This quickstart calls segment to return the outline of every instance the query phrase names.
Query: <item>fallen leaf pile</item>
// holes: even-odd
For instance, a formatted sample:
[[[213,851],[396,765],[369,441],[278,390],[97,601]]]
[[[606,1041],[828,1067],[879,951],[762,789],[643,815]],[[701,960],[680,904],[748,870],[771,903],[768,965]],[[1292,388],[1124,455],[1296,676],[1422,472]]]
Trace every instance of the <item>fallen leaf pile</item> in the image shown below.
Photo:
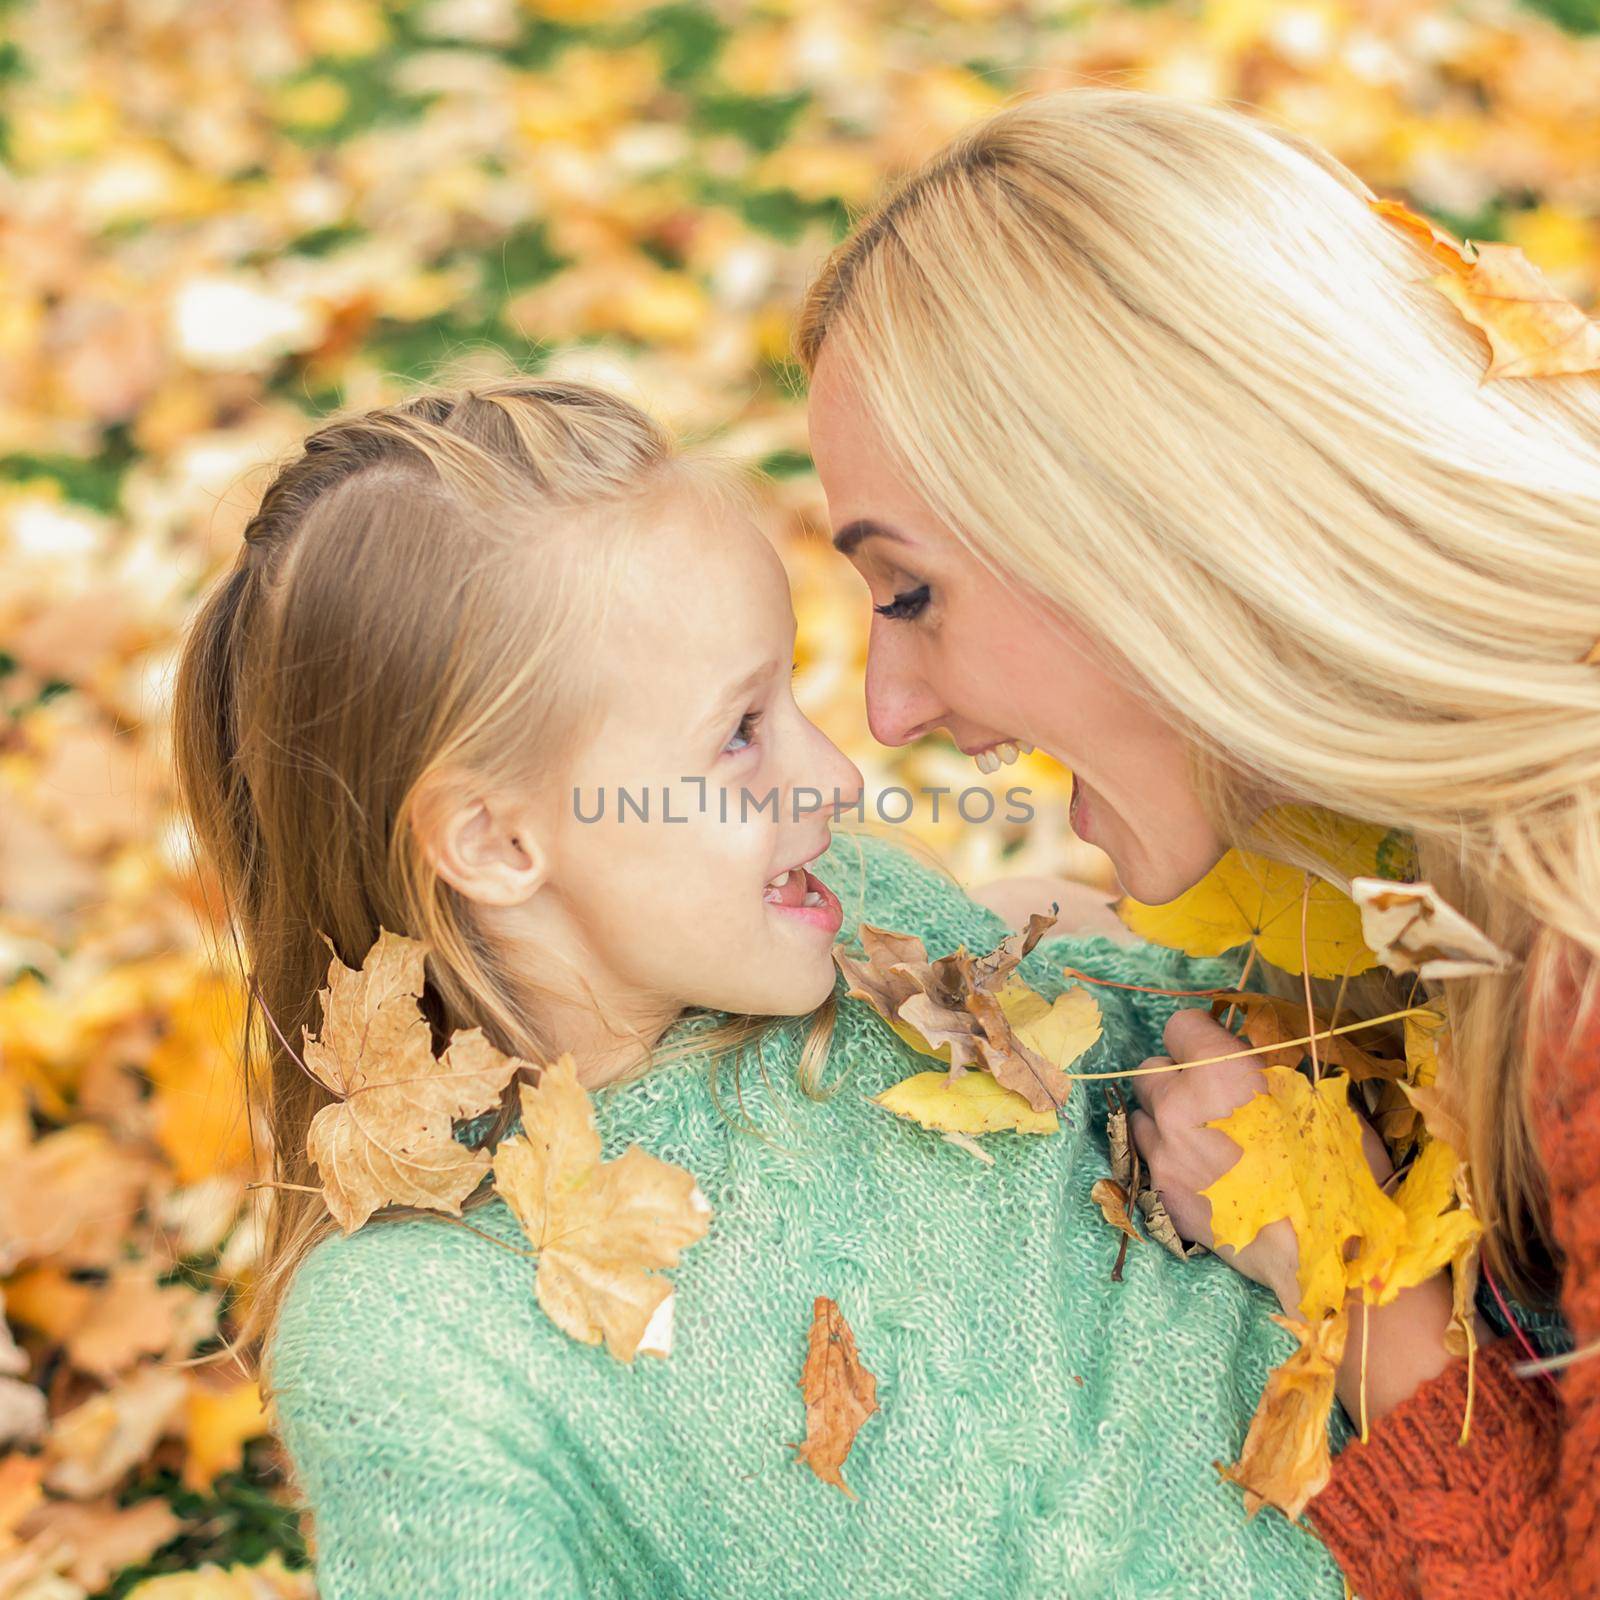
[[[8,5],[0,50],[0,276],[0,1259],[0,1485],[46,1469],[41,1505],[111,1506],[112,1524],[158,1533],[153,1511],[123,1525],[121,1500],[157,1496],[183,1525],[179,1537],[131,1572],[184,1572],[182,1600],[238,1600],[281,1592],[258,1570],[272,1548],[303,1561],[251,1389],[225,1359],[178,1371],[184,1393],[145,1384],[208,1314],[228,1336],[232,1299],[253,1271],[266,1192],[244,1193],[265,1139],[242,1108],[234,1066],[242,997],[212,963],[216,890],[195,867],[168,778],[168,715],[173,651],[200,588],[231,561],[269,463],[330,403],[381,404],[433,362],[490,346],[548,372],[618,383],[691,433],[775,474],[773,529],[796,590],[799,702],[861,768],[870,791],[1029,787],[1034,821],[966,826],[954,806],[919,807],[910,824],[971,885],[1003,874],[1105,876],[1104,859],[1070,838],[1065,775],[1041,753],[987,776],[940,739],[888,751],[869,736],[860,691],[867,637],[860,582],[816,534],[826,522],[787,351],[797,294],[850,212],[957,129],[1013,94],[1096,80],[1246,104],[1324,144],[1380,191],[1403,196],[1454,234],[1521,249],[1566,299],[1588,305],[1600,283],[1593,154],[1600,144],[1590,0],[1344,0],[1065,5],[1049,0],[817,0],[782,6],[594,0],[230,0],[138,4]],[[47,1536],[25,1492],[0,1490],[0,1597],[80,1600],[97,1569],[64,1552],[93,1543],[81,1523]],[[1296,911],[1254,919],[1264,958],[1298,960]],[[1544,289],[1516,286],[1509,305],[1539,322]],[[1483,282],[1442,257],[1437,267],[1481,303]],[[1317,936],[1343,948],[1357,925],[1345,919]],[[111,1482],[80,1501],[59,1483]],[[65,1418],[108,1397],[53,1444]]]

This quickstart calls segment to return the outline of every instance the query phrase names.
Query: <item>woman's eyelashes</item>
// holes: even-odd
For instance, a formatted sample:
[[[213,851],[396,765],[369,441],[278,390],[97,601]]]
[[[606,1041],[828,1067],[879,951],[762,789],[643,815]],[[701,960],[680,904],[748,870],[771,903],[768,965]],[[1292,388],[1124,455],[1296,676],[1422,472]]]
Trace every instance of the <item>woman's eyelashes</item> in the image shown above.
[[[753,710],[745,713],[741,717],[735,731],[723,747],[723,754],[738,754],[754,747],[756,731],[762,718],[762,712]]]
[[[921,584],[914,588],[896,593],[888,604],[872,607],[877,614],[893,620],[910,620],[920,615],[929,603],[930,595],[929,585]]]

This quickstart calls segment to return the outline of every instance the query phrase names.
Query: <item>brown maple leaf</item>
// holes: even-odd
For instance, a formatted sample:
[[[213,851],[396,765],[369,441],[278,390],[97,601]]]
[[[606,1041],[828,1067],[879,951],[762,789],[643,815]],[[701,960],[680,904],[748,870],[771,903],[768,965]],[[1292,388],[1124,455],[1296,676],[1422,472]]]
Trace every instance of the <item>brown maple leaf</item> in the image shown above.
[[[806,1403],[806,1437],[804,1443],[792,1445],[796,1461],[809,1467],[820,1480],[836,1486],[852,1499],[858,1498],[842,1478],[842,1468],[861,1426],[877,1409],[875,1377],[860,1362],[853,1333],[834,1300],[819,1295],[814,1302],[806,1357],[799,1383]]]
[[[1233,1008],[1243,1016],[1237,1029],[1259,1052],[1262,1065],[1296,1067],[1309,1052],[1309,1045],[1284,1044],[1329,1029],[1332,1020],[1318,1012],[1313,1019],[1302,1001],[1248,991],[1222,991],[1212,999],[1212,1015],[1221,1019]],[[1321,1063],[1343,1069],[1353,1081],[1398,1080],[1407,1072],[1405,1060],[1377,1056],[1361,1048],[1350,1036],[1341,1035],[1317,1040],[1317,1054]]]
[[[305,1036],[304,1065],[336,1099],[317,1113],[308,1132],[307,1149],[320,1174],[328,1207],[346,1233],[355,1231],[380,1207],[398,1203],[460,1215],[461,1203],[491,1168],[489,1152],[469,1149],[454,1138],[454,1121],[491,1110],[523,1063],[496,1050],[478,1028],[456,1032],[442,1058],[433,1055],[430,1029],[418,1004],[424,986],[425,946],[383,930],[356,972],[334,957],[330,963],[327,988],[321,991],[322,1023],[318,1037]]]
[[[864,1000],[913,1048],[948,1060],[952,1084],[974,1065],[988,1070],[1001,1085],[1022,1095],[1034,1110],[1058,1109],[1065,1104],[1071,1087],[1059,1064],[1031,1046],[1008,1007],[1031,1000],[1023,1012],[1034,1024],[1051,1008],[1011,974],[1054,923],[1048,915],[1034,914],[1025,930],[1007,937],[994,950],[975,957],[963,948],[931,962],[918,938],[862,923],[857,934],[866,959],[855,958],[836,947],[835,960],[848,982],[850,996]],[[1099,1035],[1097,1028],[1079,1044],[1079,1053]]]
[[[614,1160],[603,1161],[590,1097],[578,1081],[572,1056],[566,1055],[543,1069],[537,1087],[521,1087],[522,1132],[501,1142],[494,1155],[495,1189],[510,1207],[539,1255],[534,1291],[542,1308],[563,1331],[586,1344],[604,1342],[611,1355],[629,1363],[639,1351],[664,1357],[670,1351],[672,1282],[658,1270],[678,1264],[681,1251],[706,1233],[711,1210],[691,1173],[632,1146]]]

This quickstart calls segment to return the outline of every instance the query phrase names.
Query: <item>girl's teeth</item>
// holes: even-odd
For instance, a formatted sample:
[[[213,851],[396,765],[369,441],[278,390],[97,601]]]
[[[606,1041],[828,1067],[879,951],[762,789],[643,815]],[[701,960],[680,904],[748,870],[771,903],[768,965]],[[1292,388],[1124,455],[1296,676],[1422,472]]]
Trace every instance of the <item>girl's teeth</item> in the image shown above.
[[[807,907],[814,907],[819,906],[823,903],[821,895],[815,891],[809,891],[804,898],[803,905]]]
[[[1017,748],[1020,754],[1025,756],[1033,753],[1035,747],[1030,744],[1021,741],[1017,741]]]
[[[1018,754],[1018,745],[1009,741],[1001,743],[997,748],[1003,764],[1010,764],[1016,761]]]

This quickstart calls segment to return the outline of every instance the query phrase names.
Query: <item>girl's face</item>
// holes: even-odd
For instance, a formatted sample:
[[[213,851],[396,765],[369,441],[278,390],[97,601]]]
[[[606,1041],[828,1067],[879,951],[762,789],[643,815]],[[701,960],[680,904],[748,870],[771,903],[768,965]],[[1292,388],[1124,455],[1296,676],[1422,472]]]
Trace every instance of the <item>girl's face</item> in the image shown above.
[[[940,727],[981,764],[1006,757],[1006,746],[1023,743],[1044,750],[1074,771],[1072,822],[1079,835],[1108,853],[1127,892],[1152,904],[1169,901],[1203,876],[1223,852],[1193,788],[1185,742],[1128,680],[1107,650],[1038,598],[996,576],[962,545],[899,471],[875,421],[825,346],[812,386],[810,430],[812,455],[826,493],[836,546],[857,566],[874,602],[865,690],[872,733],[886,745],[904,745]]]
[[[842,919],[838,900],[806,867],[830,844],[830,818],[860,795],[859,771],[798,709],[792,691],[795,620],[783,564],[757,527],[696,494],[676,493],[625,555],[620,586],[595,612],[604,642],[603,713],[569,768],[553,829],[543,914],[603,1005],[612,996],[623,1009],[669,1017],[687,1005],[737,1013],[800,1015],[819,1005],[833,986],[832,944]]]

